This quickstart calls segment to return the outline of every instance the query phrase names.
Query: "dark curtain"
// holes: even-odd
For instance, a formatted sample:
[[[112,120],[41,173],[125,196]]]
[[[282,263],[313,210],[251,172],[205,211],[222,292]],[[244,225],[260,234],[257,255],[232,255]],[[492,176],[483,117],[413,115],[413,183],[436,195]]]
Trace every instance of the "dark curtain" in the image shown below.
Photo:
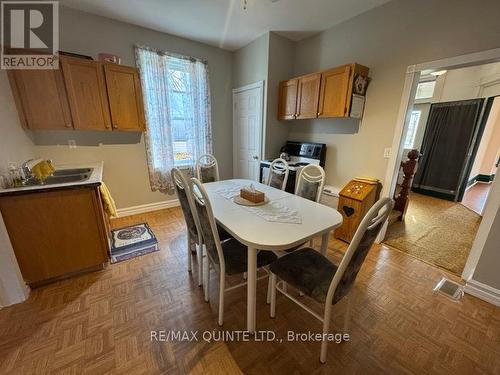
[[[461,182],[462,173],[467,157],[468,152],[472,144],[483,99],[470,100],[440,103],[432,104],[429,115],[421,151],[423,155],[420,160],[418,169],[413,184],[414,190],[425,194],[440,195],[445,198],[454,200]]]

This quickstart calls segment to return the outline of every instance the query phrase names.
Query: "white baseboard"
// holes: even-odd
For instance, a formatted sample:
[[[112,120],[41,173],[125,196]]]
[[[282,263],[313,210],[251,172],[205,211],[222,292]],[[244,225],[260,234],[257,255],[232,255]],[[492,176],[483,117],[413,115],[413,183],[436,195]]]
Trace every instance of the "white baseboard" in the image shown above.
[[[500,290],[497,289],[477,281],[473,280],[466,281],[465,292],[485,301],[500,307]]]
[[[129,207],[117,209],[118,217],[123,217],[138,214],[159,210],[169,208],[176,207],[180,205],[179,200],[177,199],[173,199],[171,200],[158,202]]]

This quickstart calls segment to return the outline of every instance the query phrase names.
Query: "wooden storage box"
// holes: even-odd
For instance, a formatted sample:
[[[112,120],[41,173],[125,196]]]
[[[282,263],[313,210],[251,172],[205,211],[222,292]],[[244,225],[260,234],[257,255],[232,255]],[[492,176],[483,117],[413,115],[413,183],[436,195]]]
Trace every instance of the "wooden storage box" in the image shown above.
[[[262,192],[255,190],[256,191],[252,191],[245,189],[240,189],[240,196],[245,199],[254,203],[259,203],[264,201],[265,199],[265,194]]]
[[[335,237],[344,241],[349,242],[351,241],[360,223],[365,215],[376,201],[380,190],[379,188],[380,184],[377,180],[373,180],[353,179],[340,191],[339,198],[338,211],[343,215],[343,224],[335,230]]]

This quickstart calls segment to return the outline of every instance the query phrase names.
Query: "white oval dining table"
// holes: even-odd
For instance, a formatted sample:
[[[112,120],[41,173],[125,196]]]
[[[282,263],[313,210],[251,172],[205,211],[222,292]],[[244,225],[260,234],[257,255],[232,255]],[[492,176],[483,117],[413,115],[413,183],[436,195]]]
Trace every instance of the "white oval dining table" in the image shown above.
[[[258,251],[285,250],[305,242],[315,237],[322,236],[321,247],[321,252],[324,256],[327,250],[329,235],[331,231],[342,224],[342,216],[338,211],[332,208],[274,188],[254,181],[241,179],[233,179],[203,184],[209,196],[216,221],[237,240],[248,247],[247,280],[247,330],[255,333],[256,325],[256,297],[257,255]],[[219,192],[224,189],[233,188],[237,185],[248,186],[252,184],[258,190],[264,192],[271,202],[277,201],[283,206],[296,211],[301,218],[301,223],[288,223],[268,221],[244,207],[237,204]]]

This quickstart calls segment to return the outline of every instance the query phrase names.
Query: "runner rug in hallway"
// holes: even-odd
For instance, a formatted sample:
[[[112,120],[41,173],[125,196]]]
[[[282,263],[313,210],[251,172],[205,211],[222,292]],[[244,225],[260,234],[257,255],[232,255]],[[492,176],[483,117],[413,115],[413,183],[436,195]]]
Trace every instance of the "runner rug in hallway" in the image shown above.
[[[414,193],[410,193],[410,201],[405,222],[397,221],[390,225],[384,242],[388,245],[426,262],[448,270],[455,274],[460,275],[463,270],[481,219],[479,215],[461,204]]]

